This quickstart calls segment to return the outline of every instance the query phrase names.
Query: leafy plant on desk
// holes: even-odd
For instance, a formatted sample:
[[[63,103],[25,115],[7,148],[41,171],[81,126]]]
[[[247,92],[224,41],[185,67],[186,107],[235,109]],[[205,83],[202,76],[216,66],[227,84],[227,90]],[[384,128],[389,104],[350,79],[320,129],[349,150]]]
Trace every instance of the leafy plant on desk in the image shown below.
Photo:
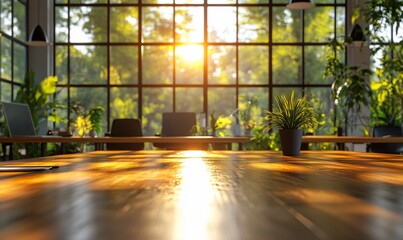
[[[296,98],[293,90],[289,96],[282,95],[275,97],[276,105],[274,111],[266,111],[264,120],[261,124],[264,131],[269,132],[274,127],[279,128],[280,138],[283,154],[289,156],[298,156],[300,153],[302,134],[304,130],[314,131],[318,124],[316,114],[312,107],[308,103],[305,97],[300,98]]]
[[[300,129],[313,131],[317,127],[318,123],[317,119],[316,114],[312,108],[308,104],[305,98],[300,98],[296,99],[294,91],[289,96],[281,95],[276,98],[276,109],[273,111],[266,111],[265,118],[262,124],[263,128],[267,132],[274,127],[281,129]]]
[[[101,125],[102,121],[102,118],[104,110],[103,108],[99,106],[92,108],[88,111],[86,111],[82,105],[78,103],[76,103],[72,105],[71,111],[76,115],[76,119],[73,123],[73,127],[76,132],[77,135],[82,137],[84,136],[88,136],[90,133],[90,131],[95,131],[98,133],[103,130],[102,129]]]
[[[222,130],[223,130],[230,126],[231,122],[231,120],[230,119],[220,115],[221,116],[216,117],[214,110],[210,115],[210,119],[211,135],[214,136],[223,136],[225,135],[223,131],[219,131]]]

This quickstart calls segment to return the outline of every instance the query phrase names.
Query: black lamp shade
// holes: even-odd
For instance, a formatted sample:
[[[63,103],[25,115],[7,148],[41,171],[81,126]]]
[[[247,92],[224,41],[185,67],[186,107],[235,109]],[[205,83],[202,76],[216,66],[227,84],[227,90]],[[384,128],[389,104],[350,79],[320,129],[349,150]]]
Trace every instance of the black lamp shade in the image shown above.
[[[363,30],[360,25],[356,23],[353,27],[349,35],[349,36],[353,42],[362,42],[366,41],[366,39]]]
[[[41,25],[37,25],[31,33],[28,41],[28,45],[33,46],[44,46],[48,45],[47,37],[46,36],[43,30],[40,26]]]
[[[290,2],[287,6],[288,9],[299,10],[303,9],[307,9],[315,7],[315,3],[314,5],[313,1],[307,0],[290,0]]]

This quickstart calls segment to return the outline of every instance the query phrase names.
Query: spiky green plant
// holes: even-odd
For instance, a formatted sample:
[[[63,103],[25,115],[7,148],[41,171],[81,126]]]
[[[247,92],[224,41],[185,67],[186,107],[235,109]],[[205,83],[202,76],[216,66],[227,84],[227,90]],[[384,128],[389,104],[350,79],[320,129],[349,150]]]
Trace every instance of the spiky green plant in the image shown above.
[[[300,98],[296,99],[295,96],[294,91],[292,91],[289,97],[282,95],[276,97],[275,100],[276,103],[274,111],[265,111],[263,126],[265,131],[268,131],[274,127],[278,127],[280,129],[301,129],[305,130],[314,131],[318,124],[317,118],[313,108],[309,106],[307,101],[305,97]]]

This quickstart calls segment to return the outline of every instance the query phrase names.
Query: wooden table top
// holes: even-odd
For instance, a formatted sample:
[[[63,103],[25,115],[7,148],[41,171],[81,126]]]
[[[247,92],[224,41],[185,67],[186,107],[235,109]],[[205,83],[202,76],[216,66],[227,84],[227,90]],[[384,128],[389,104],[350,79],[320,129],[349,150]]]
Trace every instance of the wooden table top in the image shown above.
[[[0,143],[48,143],[52,142],[65,143],[136,143],[140,142],[159,143],[243,143],[248,142],[251,138],[244,136],[213,137],[211,136],[189,136],[167,137],[153,136],[131,137],[80,137],[76,136],[70,137],[48,136],[33,136],[31,137],[0,137]]]
[[[211,240],[268,239],[403,239],[403,156],[399,155],[351,152],[345,151],[303,151],[300,157],[283,157],[280,152],[257,151],[99,151],[80,154],[61,155],[36,159],[4,162],[0,165],[56,165],[61,167],[53,171],[29,173],[0,173],[0,239],[83,239],[87,240],[98,239],[207,239]]]

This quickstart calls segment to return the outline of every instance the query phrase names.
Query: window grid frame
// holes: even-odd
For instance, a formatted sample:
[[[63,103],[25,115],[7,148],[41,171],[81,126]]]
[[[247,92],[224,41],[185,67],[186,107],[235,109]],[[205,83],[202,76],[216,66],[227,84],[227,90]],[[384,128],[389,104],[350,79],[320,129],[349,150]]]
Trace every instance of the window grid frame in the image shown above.
[[[279,42],[273,43],[273,7],[283,7],[287,4],[279,3],[271,3],[255,4],[251,3],[213,4],[208,4],[206,0],[202,3],[198,4],[156,4],[144,3],[141,0],[137,3],[104,3],[100,4],[94,3],[89,4],[75,3],[54,3],[54,12],[57,7],[67,7],[67,29],[68,38],[66,42],[56,42],[52,47],[63,46],[67,46],[68,51],[67,60],[67,84],[58,84],[58,87],[67,88],[67,96],[68,106],[70,103],[70,88],[107,87],[107,125],[108,130],[110,126],[110,114],[111,88],[117,87],[126,88],[133,88],[137,89],[138,95],[138,109],[137,109],[139,120],[143,115],[142,109],[143,99],[143,88],[158,88],[162,87],[172,89],[172,93],[173,111],[176,111],[176,98],[175,89],[179,87],[203,88],[203,111],[208,113],[208,90],[212,88],[222,87],[227,88],[235,88],[236,96],[236,107],[238,107],[239,101],[239,90],[242,88],[268,88],[268,106],[271,111],[273,103],[273,89],[280,88],[297,88],[301,89],[302,95],[305,95],[305,88],[330,88],[332,83],[314,84],[305,83],[305,66],[304,61],[301,61],[302,70],[298,77],[301,82],[296,84],[285,84],[273,83],[273,47],[280,46],[297,46],[302,48],[301,59],[305,59],[305,47],[310,46],[325,46],[328,42],[305,42],[305,12],[310,10],[305,10],[301,11],[301,26],[302,34],[300,42],[284,43]],[[71,53],[70,46],[107,46],[107,84],[72,84],[70,73],[70,59]],[[94,7],[107,7],[107,38],[106,42],[98,42],[78,43],[70,42],[70,7],[81,7],[79,6]],[[142,52],[141,49],[147,46],[172,46],[173,50],[173,82],[170,84],[143,84]],[[239,46],[267,46],[269,59],[268,64],[268,80],[267,84],[239,84]],[[176,47],[184,44],[193,44],[202,45],[204,50],[203,61],[203,80],[201,84],[176,84],[176,68],[175,51]],[[142,42],[141,37],[143,33],[142,24],[143,7],[158,7],[172,7],[173,14],[172,19],[172,27],[173,42]],[[234,84],[208,84],[208,48],[211,46],[234,46],[236,50],[236,65],[235,63],[236,76]],[[137,65],[138,69],[137,74],[138,79],[137,83],[129,84],[111,84],[110,79],[110,46],[132,46],[137,47],[138,60]],[[268,42],[239,42],[239,15],[238,13],[239,7],[268,7],[268,35]],[[175,35],[175,7],[203,7],[204,22],[203,37],[203,43],[199,42],[177,42]],[[137,42],[129,42],[119,43],[110,41],[110,7],[138,7],[138,37]],[[208,7],[236,7],[236,38],[235,42],[208,42]],[[346,35],[347,27],[346,21],[347,15],[347,1],[340,3],[336,0],[333,3],[315,4],[319,7],[333,7],[336,20],[338,14],[337,7],[344,7],[345,17],[344,30]],[[337,37],[337,24],[335,19],[333,22],[333,33]],[[54,13],[54,29],[56,25],[56,18]],[[54,31],[54,39],[56,39],[56,31]],[[345,54],[345,60],[347,63],[347,54]],[[53,71],[56,72],[56,64]]]

